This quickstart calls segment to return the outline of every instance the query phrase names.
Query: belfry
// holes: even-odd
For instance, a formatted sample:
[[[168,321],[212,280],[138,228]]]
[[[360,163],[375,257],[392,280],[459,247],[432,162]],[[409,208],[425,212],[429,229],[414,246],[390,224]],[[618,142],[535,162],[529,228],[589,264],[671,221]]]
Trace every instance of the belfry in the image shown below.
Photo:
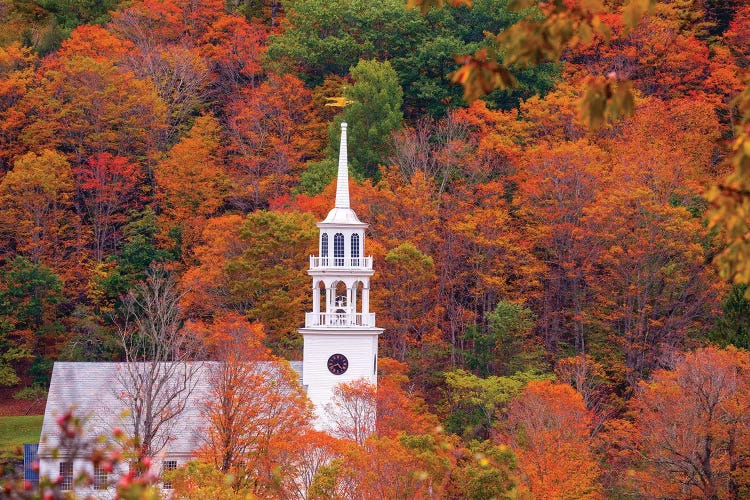
[[[303,367],[303,383],[307,388],[307,395],[316,408],[318,427],[324,430],[329,427],[323,407],[331,400],[334,387],[340,383],[363,379],[372,384],[377,384],[377,367],[378,337],[384,329],[375,327],[375,314],[369,311],[370,277],[374,274],[372,257],[365,257],[364,248],[366,223],[361,222],[350,206],[348,182],[347,123],[341,123],[341,133],[335,205],[324,220],[316,225],[320,228],[319,255],[310,257],[310,268],[308,272],[312,279],[313,311],[306,313],[305,326],[299,330],[304,340]]]

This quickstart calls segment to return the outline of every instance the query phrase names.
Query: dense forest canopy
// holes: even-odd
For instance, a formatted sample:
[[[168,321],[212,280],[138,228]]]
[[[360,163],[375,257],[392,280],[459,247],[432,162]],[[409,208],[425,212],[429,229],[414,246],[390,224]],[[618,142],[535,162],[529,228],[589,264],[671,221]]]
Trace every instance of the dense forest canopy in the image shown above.
[[[450,82],[458,55],[501,52],[495,37],[523,19],[549,20],[545,5],[484,0],[414,10],[402,0],[113,1],[59,0],[3,0],[0,10],[0,382],[10,393],[47,384],[53,360],[100,361],[123,359],[116,333],[127,297],[156,268],[169,273],[180,293],[180,324],[202,336],[209,359],[223,356],[216,333],[238,329],[252,341],[254,355],[300,358],[303,313],[311,308],[307,256],[316,253],[318,222],[332,206],[340,121],[348,121],[352,206],[369,225],[367,254],[376,258],[371,301],[381,327],[381,381],[377,396],[360,387],[347,388],[355,397],[378,400],[377,436],[350,448],[309,431],[296,444],[266,443],[265,479],[235,486],[265,497],[291,486],[270,477],[284,447],[326,456],[309,489],[320,497],[360,496],[478,498],[529,495],[538,498],[662,495],[668,498],[739,498],[750,493],[750,422],[744,412],[750,399],[750,307],[744,287],[720,277],[713,259],[727,248],[742,253],[743,204],[742,138],[748,138],[749,100],[734,100],[747,88],[750,68],[750,7],[740,0],[660,0],[632,29],[619,1],[604,1],[596,22],[610,27],[559,48],[559,60],[509,66],[518,85],[466,103],[463,88]],[[579,105],[593,76],[627,81],[635,112],[591,127]],[[709,224],[707,194],[729,226]],[[199,464],[183,473],[210,480],[216,471]],[[331,96],[345,96],[354,102],[344,109],[323,106]],[[670,442],[675,421],[693,437]],[[695,390],[710,385],[717,411]],[[219,463],[209,448],[200,457],[203,464]],[[739,177],[722,184],[736,166]]]

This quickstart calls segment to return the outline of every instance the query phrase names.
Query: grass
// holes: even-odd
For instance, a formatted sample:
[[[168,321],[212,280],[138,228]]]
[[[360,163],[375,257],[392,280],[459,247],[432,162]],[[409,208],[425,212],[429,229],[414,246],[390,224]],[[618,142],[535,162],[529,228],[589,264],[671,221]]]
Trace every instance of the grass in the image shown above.
[[[14,416],[0,417],[0,456],[6,456],[15,454],[17,449],[22,447],[23,443],[38,443],[42,425],[43,415],[33,415],[29,416]]]

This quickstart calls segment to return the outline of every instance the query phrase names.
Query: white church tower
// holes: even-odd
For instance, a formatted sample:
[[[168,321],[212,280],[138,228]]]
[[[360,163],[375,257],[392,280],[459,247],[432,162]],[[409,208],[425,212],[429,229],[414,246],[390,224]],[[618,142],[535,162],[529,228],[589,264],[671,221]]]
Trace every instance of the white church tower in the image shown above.
[[[347,123],[341,123],[341,133],[335,205],[324,220],[316,225],[320,228],[319,256],[311,256],[309,274],[312,278],[313,312],[306,313],[305,326],[299,330],[304,340],[303,363],[303,383],[307,388],[307,395],[314,405],[318,416],[317,427],[325,430],[329,427],[324,409],[332,396],[334,387],[340,383],[363,379],[375,385],[377,381],[378,336],[384,329],[375,327],[375,314],[369,311],[370,278],[373,274],[372,258],[364,255],[365,229],[369,226],[360,221],[350,206],[348,182],[347,137]]]

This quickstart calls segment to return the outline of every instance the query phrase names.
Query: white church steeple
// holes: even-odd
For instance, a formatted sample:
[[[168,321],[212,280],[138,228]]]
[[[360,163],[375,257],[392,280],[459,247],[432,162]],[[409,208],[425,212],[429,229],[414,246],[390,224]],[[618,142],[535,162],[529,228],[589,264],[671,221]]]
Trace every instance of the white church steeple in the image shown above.
[[[305,326],[299,330],[304,340],[303,369],[303,383],[307,388],[308,396],[315,406],[318,417],[318,428],[329,429],[324,408],[332,396],[334,387],[340,383],[363,379],[373,384],[377,384],[377,365],[378,337],[383,330],[375,326],[375,314],[369,311],[370,278],[373,274],[372,258],[364,255],[365,229],[369,226],[360,221],[350,206],[347,152],[347,123],[341,123],[341,135],[335,204],[324,221],[317,224],[320,230],[319,255],[310,257],[310,268],[307,272],[312,278],[313,311],[306,313]]]

